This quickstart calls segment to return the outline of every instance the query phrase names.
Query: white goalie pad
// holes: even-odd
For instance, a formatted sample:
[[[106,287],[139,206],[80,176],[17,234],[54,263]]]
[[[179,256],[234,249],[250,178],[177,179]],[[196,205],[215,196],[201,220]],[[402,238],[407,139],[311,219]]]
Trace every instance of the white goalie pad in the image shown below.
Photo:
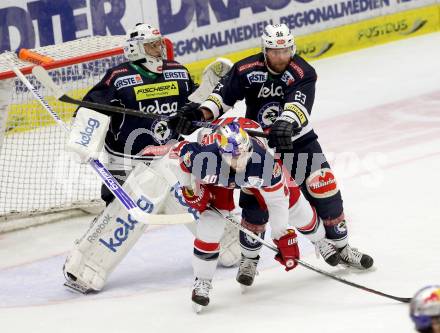
[[[91,158],[96,159],[102,151],[106,134],[110,123],[110,117],[103,114],[87,108],[80,107],[74,119],[66,146],[66,150],[74,152],[79,156],[80,160],[84,162]]]
[[[219,264],[225,267],[230,267],[234,266],[238,264],[241,258],[241,250],[239,238],[239,230],[235,226],[228,222],[226,223],[223,235],[220,241],[220,245]],[[239,221],[241,218],[241,214],[239,214],[238,219]]]
[[[123,207],[118,201],[114,199],[92,223],[84,236],[75,243],[75,247],[68,257],[64,266],[64,273],[68,281],[72,281],[86,289],[98,291],[102,289],[108,276],[134,245],[147,227],[147,225],[137,222]],[[180,212],[186,212],[185,208],[181,207],[177,204],[171,207],[170,203],[176,203],[176,199],[171,200],[166,198],[170,196],[171,190],[157,172],[143,164],[139,164],[133,169],[123,187],[132,198],[136,198],[138,206],[148,214],[158,214],[165,211],[176,213],[180,207]]]
[[[217,84],[220,79],[232,68],[233,64],[229,59],[223,58],[217,58],[215,61],[206,66],[202,74],[200,86],[187,98],[192,102],[201,103],[207,99],[209,95]]]

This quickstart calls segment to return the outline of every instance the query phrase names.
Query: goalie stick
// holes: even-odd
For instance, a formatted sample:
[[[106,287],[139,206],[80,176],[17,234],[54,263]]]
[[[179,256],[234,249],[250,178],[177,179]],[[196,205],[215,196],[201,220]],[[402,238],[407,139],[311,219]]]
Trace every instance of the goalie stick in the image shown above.
[[[189,223],[195,220],[191,214],[187,213],[172,215],[171,216],[163,215],[149,214],[142,211],[111,174],[98,159],[90,159],[89,164],[105,185],[133,217],[140,222],[147,224],[172,224]],[[58,124],[67,132],[69,129],[63,121],[36,89],[13,63],[9,62],[9,67],[26,86],[36,99]]]
[[[328,277],[337,281],[356,288],[381,296],[395,300],[399,302],[405,303],[409,303],[411,300],[411,298],[401,297],[394,296],[350,281],[311,265],[308,263],[300,259],[296,259],[297,263],[302,266],[308,269],[316,272],[320,274]],[[267,247],[277,253],[278,253],[278,249],[274,246],[241,225],[241,223],[237,221],[231,216],[226,216],[221,213],[217,208],[211,206],[210,210],[214,211],[215,213],[228,221],[241,231],[255,240],[260,242]]]

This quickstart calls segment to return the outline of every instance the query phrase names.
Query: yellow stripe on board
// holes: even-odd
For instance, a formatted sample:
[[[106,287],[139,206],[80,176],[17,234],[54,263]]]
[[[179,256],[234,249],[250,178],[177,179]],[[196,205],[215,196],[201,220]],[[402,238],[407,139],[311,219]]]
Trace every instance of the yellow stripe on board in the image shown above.
[[[297,53],[310,61],[381,44],[440,30],[440,4],[434,5],[375,18],[303,36],[298,36],[296,40],[297,46]],[[11,104],[6,125],[6,135],[19,132],[27,131],[44,126],[51,126],[56,124],[48,114],[33,98],[30,102],[22,104]],[[48,96],[48,103],[57,110],[64,121],[70,121],[76,106],[62,103]],[[217,57],[214,57],[191,63],[186,65],[195,81],[199,83],[202,70]],[[227,54],[223,56],[235,62],[243,58],[259,52],[261,48],[257,47],[237,52]],[[81,99],[91,87],[68,92],[73,98]]]
[[[47,126],[52,126],[57,125],[50,115],[33,97],[29,92],[29,97],[30,99],[28,103],[18,104],[17,103],[9,105],[8,116],[6,122],[6,136],[16,133],[28,131]],[[75,105],[64,103],[59,101],[51,96],[46,96],[45,99],[49,104],[58,114],[63,121],[69,122],[73,114],[76,109]],[[70,90],[69,95],[77,99],[82,99],[83,97],[91,87],[88,88],[71,91]]]
[[[433,32],[440,30],[440,4],[434,5],[406,11],[362,21],[312,34],[296,37],[297,53],[306,59],[311,61],[385,43]],[[199,82],[201,74],[206,65],[217,59],[215,57],[191,63],[186,65],[192,76],[195,81]],[[236,52],[223,55],[234,62],[261,51],[259,47]]]

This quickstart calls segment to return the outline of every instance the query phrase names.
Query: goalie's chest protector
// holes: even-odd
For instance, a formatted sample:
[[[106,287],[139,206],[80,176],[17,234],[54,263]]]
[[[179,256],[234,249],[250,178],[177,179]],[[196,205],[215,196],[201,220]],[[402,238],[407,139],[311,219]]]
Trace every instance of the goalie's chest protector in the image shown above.
[[[191,92],[191,84],[187,70],[178,63],[164,63],[163,74],[158,74],[147,71],[142,67],[132,63],[127,66],[128,71],[127,75],[121,76],[116,79],[113,84],[115,89],[119,91],[123,98],[128,103],[126,107],[134,109],[138,109],[142,112],[170,116],[176,114],[177,109],[182,106],[187,101],[187,97]]]
[[[131,63],[126,63],[114,69],[115,76],[110,75],[108,85],[112,91],[111,104],[119,105],[126,108],[134,109],[140,112],[172,117],[187,101],[187,97],[191,94],[193,85],[186,68],[178,63],[164,61],[163,74],[158,74],[147,71],[141,66]],[[113,116],[110,128],[111,135],[107,136],[106,143],[113,150],[121,152],[128,138],[133,131],[138,130],[132,148],[132,154],[136,154],[148,145],[162,145],[172,139],[176,139],[177,135],[168,126],[167,121],[159,119],[147,119],[126,115],[122,117]]]

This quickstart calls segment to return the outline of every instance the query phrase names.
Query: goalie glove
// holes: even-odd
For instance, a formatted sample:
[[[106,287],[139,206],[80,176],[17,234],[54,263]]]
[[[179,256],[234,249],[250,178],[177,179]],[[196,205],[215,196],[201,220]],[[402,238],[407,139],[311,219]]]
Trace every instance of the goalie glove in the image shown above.
[[[217,58],[215,61],[206,66],[202,74],[201,79],[201,83],[199,87],[187,98],[193,102],[201,103],[206,100],[213,90],[217,84],[220,79],[232,68],[233,64],[229,59],[223,58]]]
[[[277,240],[273,240],[278,249],[279,253],[275,256],[275,260],[276,260],[285,266],[285,270],[288,271],[296,267],[297,263],[295,259],[299,259],[300,255],[298,246],[296,232],[292,229],[288,229],[287,234],[283,236]]]
[[[90,159],[96,159],[102,150],[105,138],[110,122],[110,117],[103,114],[87,108],[81,107],[78,110],[72,126],[66,146],[66,150],[69,151],[75,152],[82,162],[86,162]]]

